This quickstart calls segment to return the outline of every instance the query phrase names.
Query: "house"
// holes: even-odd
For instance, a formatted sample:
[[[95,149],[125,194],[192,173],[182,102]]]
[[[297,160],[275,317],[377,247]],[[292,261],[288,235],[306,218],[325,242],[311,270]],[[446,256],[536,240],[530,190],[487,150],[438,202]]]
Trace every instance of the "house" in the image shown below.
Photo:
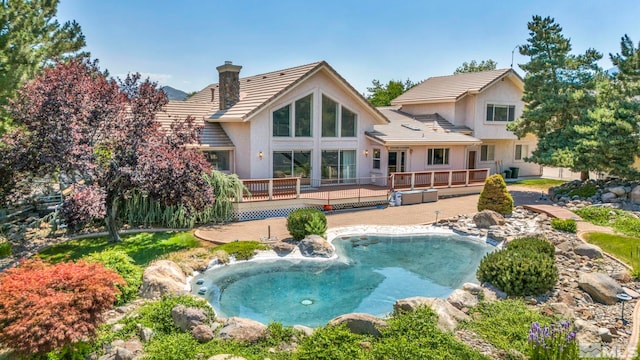
[[[158,114],[158,121],[166,127],[172,120],[193,116],[203,127],[198,146],[217,170],[238,175],[250,189],[254,199],[304,199],[307,206],[315,200],[327,203],[336,199],[315,199],[304,191],[327,189],[331,185],[377,186],[381,190],[377,200],[386,201],[388,189],[440,187],[465,192],[477,192],[490,172],[502,172],[502,167],[521,166],[521,175],[534,174],[537,170],[522,161],[535,145],[535,139],[518,140],[506,128],[506,124],[519,116],[522,111],[522,79],[511,69],[428,79],[393,101],[394,107],[375,108],[325,61],[247,77],[239,77],[242,67],[229,62],[217,67],[219,81],[206,87],[185,101],[169,101],[164,112]],[[354,203],[363,201],[359,192]]]
[[[158,115],[159,122],[166,123],[176,117],[185,117],[190,114],[205,123],[201,135],[201,148],[217,170],[238,174],[241,179],[258,179],[299,177],[303,186],[349,181],[370,176],[371,167],[368,154],[371,145],[363,133],[376,125],[389,123],[387,119],[326,62],[319,62],[244,78],[239,78],[240,66],[227,62],[218,68],[220,82],[208,86],[185,101],[170,101],[165,112]]]
[[[395,155],[391,152],[390,163],[398,162],[396,168],[408,171],[415,171],[439,168],[466,169],[489,168],[492,173],[500,173],[512,167],[518,167],[519,176],[540,176],[542,171],[541,166],[523,161],[536,148],[537,140],[532,134],[519,140],[512,132],[507,130],[507,124],[519,118],[524,108],[522,100],[524,85],[522,78],[512,69],[501,69],[488,71],[433,77],[427,79],[398,97],[392,101],[393,107],[380,109],[392,123],[419,124],[416,128],[431,128],[436,131],[430,135],[442,141],[428,141],[426,149],[399,145],[398,139],[403,134],[396,134],[388,127],[375,126],[375,131],[367,134],[371,137],[380,140],[382,144],[393,149],[398,149]],[[445,137],[439,134],[454,134],[471,136],[476,142],[460,140],[453,143],[453,136],[448,136],[449,141],[444,141]]]

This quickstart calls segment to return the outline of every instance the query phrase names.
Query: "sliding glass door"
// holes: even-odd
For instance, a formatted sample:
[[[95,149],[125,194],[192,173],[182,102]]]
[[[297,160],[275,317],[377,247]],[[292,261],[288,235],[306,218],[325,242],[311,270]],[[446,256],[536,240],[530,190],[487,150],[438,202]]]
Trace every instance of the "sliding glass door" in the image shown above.
[[[355,182],[356,174],[356,150],[324,150],[322,153],[322,167],[321,174],[323,183],[346,183]]]

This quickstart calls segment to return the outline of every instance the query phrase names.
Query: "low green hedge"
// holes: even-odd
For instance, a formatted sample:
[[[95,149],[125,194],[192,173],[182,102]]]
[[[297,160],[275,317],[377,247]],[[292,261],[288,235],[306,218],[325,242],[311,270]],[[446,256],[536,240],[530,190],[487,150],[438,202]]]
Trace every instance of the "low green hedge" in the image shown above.
[[[561,219],[555,218],[551,220],[551,224],[552,228],[561,231],[572,233],[576,233],[577,231],[577,224],[575,220],[573,219]]]
[[[555,262],[555,256],[549,249],[552,245],[543,239],[529,238],[514,240],[515,244],[509,244],[504,249],[487,254],[481,261],[476,276],[482,282],[489,282],[511,296],[517,296],[540,295],[552,289],[558,280],[558,272]]]

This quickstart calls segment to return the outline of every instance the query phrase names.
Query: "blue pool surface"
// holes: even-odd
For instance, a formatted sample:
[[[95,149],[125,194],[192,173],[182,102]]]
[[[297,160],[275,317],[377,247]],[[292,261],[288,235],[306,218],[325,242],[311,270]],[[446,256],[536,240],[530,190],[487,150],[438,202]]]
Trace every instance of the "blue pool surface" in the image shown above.
[[[310,326],[322,325],[339,315],[354,312],[363,312],[382,317],[391,312],[394,302],[398,299],[414,296],[439,297],[444,298],[465,282],[475,281],[475,273],[482,257],[496,248],[478,240],[455,235],[434,234],[415,236],[357,236],[340,238],[333,240],[339,258],[334,260],[319,261],[278,259],[240,263],[211,270],[197,276],[192,281],[193,294],[203,287],[207,289],[204,296],[213,306],[220,317],[238,316],[253,319],[263,323],[280,322],[284,325],[300,324]]]

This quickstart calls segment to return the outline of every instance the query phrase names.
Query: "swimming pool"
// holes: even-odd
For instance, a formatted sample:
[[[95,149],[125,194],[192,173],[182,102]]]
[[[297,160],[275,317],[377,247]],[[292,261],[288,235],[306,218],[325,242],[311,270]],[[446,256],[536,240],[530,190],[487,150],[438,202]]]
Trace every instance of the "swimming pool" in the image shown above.
[[[430,234],[415,236],[389,236],[375,235],[342,237],[332,240],[339,258],[325,261],[274,259],[240,263],[210,270],[193,278],[192,285],[194,295],[200,288],[207,288],[204,296],[214,307],[218,315],[224,317],[237,316],[253,319],[266,324],[273,321],[288,325],[300,324],[310,326],[322,325],[337,316],[353,312],[363,312],[379,316],[385,315],[392,311],[393,304],[398,299],[414,296],[446,297],[463,283],[475,280],[475,272],[482,256],[496,248],[479,240],[452,234]]]

